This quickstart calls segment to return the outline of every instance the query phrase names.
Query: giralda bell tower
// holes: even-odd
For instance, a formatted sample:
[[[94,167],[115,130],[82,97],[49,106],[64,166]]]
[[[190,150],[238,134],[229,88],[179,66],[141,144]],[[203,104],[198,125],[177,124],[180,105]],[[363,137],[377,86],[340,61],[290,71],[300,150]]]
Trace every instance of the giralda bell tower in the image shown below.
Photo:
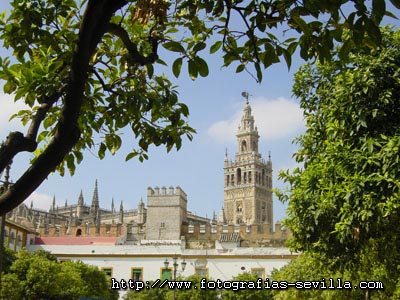
[[[226,153],[224,164],[224,207],[225,217],[228,224],[239,224],[244,223],[248,225],[257,224],[270,224],[272,231],[273,221],[272,182],[272,164],[270,155],[267,162],[264,160],[259,152],[259,134],[251,111],[251,107],[248,100],[249,94],[243,91],[242,95],[246,98],[246,103],[236,137],[237,137],[237,151],[234,161],[229,160]]]

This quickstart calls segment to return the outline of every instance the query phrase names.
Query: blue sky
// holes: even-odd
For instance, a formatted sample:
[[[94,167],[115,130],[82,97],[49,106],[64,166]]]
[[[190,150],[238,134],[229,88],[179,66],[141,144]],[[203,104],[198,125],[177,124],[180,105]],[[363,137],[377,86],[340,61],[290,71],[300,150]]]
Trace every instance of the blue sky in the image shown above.
[[[66,199],[69,204],[76,203],[82,188],[86,203],[91,203],[95,179],[99,184],[99,195],[101,206],[110,207],[112,197],[118,206],[122,199],[125,209],[134,209],[141,198],[146,201],[147,186],[179,186],[188,194],[188,209],[196,214],[211,217],[214,210],[217,214],[223,204],[223,163],[226,148],[232,160],[236,150],[236,131],[245,101],[241,95],[241,91],[248,91],[250,95],[250,102],[260,134],[260,150],[265,159],[271,150],[274,174],[274,187],[284,188],[283,183],[277,180],[278,170],[294,168],[295,164],[292,156],[296,149],[292,142],[293,138],[304,132],[304,124],[298,102],[290,96],[294,72],[302,62],[295,56],[290,73],[284,62],[265,70],[263,82],[259,85],[246,73],[235,74],[236,66],[221,69],[222,59],[218,55],[203,56],[209,62],[210,74],[208,78],[200,78],[195,81],[190,80],[186,72],[182,72],[180,77],[171,79],[179,88],[180,99],[190,107],[189,123],[198,131],[192,142],[185,140],[180,151],[173,151],[167,155],[165,148],[151,148],[149,155],[149,160],[141,163],[134,159],[125,163],[125,157],[129,150],[129,142],[133,140],[127,133],[123,133],[123,146],[115,156],[108,155],[102,161],[89,152],[85,153],[85,159],[78,167],[73,178],[68,174],[61,178],[58,174],[52,174],[26,202],[30,203],[33,199],[34,206],[44,209],[48,209],[54,194],[59,206],[64,205]],[[4,140],[10,129],[20,129],[20,125],[8,122],[8,117],[21,106],[14,104],[11,97],[0,92],[0,140]],[[26,168],[30,155],[25,154],[16,158],[12,168],[13,179]],[[283,218],[285,208],[274,196],[274,217],[275,221]],[[7,4],[1,1],[0,10],[6,8]],[[6,55],[4,49],[0,49],[0,56]]]

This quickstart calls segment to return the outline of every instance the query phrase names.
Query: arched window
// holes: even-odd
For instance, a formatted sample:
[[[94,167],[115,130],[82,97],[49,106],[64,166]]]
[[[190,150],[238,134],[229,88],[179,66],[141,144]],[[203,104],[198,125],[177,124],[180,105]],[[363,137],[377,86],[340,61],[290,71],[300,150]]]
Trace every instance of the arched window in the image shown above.
[[[82,235],[82,231],[81,228],[78,228],[76,232],[76,236],[81,236]]]
[[[265,169],[263,169],[262,172],[262,184],[264,187],[265,183]]]
[[[244,139],[241,143],[241,151],[243,152],[247,151],[247,144],[245,140]]]
[[[248,182],[251,183],[252,181],[252,174],[250,170],[248,173]]]
[[[231,185],[235,185],[234,180],[234,176],[235,175],[231,174]]]
[[[237,184],[241,184],[241,170],[242,169],[238,168],[236,174],[237,172]]]
[[[11,234],[10,243],[13,244],[14,244],[16,236],[15,237],[15,232],[12,232]]]
[[[229,186],[229,175],[226,175],[226,186]]]
[[[244,172],[243,175],[244,175],[243,178],[244,184],[248,183],[247,182],[247,172]]]

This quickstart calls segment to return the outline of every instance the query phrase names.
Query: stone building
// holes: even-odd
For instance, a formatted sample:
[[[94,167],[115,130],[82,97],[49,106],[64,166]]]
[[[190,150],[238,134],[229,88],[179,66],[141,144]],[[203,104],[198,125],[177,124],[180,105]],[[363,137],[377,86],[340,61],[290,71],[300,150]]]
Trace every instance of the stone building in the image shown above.
[[[146,205],[141,198],[134,210],[124,210],[122,200],[117,210],[113,199],[109,209],[100,207],[99,186],[96,180],[90,205],[86,203],[81,190],[75,204],[69,204],[65,200],[65,206],[57,207],[55,197],[48,211],[39,210],[22,204],[8,215],[14,222],[21,223],[35,231],[42,237],[88,237],[92,236],[103,237],[118,237],[118,243],[127,244],[178,243],[189,249],[214,249],[220,247],[271,247],[284,245],[289,233],[277,224],[274,232],[273,219],[272,180],[272,163],[270,155],[266,162],[259,151],[259,136],[250,105],[247,99],[237,133],[237,151],[233,162],[225,155],[224,168],[224,205],[218,217],[214,214],[212,219],[194,215],[187,210],[188,197],[181,187],[148,187]]]
[[[190,199],[181,187],[148,187],[146,203],[140,199],[135,210],[124,210],[122,201],[117,210],[113,199],[109,209],[101,207],[99,187],[96,179],[91,204],[86,204],[81,190],[75,204],[66,204],[57,208],[55,198],[48,211],[36,209],[23,204],[7,215],[13,224],[22,224],[36,232],[36,238],[30,238],[26,246],[28,251],[46,250],[55,255],[60,261],[69,260],[78,260],[98,267],[117,281],[133,279],[145,281],[173,278],[174,268],[165,267],[166,261],[172,262],[177,260],[186,264],[185,270],[179,270],[178,275],[187,276],[195,274],[225,281],[245,271],[255,273],[261,278],[268,276],[274,268],[280,268],[297,256],[284,246],[290,233],[278,224],[273,225],[272,180],[272,167],[271,156],[265,162],[259,150],[259,136],[250,105],[247,100],[237,134],[237,151],[233,162],[226,155],[224,165],[224,197],[224,204],[218,216],[214,214],[211,219],[193,214],[186,209]],[[126,290],[120,290],[121,300]]]
[[[247,100],[237,135],[237,151],[233,162],[228,159],[228,155],[226,154],[224,165],[225,184],[224,185],[224,217],[228,224],[243,224],[252,225],[256,224],[260,225],[265,224],[269,224],[272,231],[273,221],[272,182],[272,164],[270,155],[266,163],[259,152],[259,134],[253,117],[251,113],[251,107]]]

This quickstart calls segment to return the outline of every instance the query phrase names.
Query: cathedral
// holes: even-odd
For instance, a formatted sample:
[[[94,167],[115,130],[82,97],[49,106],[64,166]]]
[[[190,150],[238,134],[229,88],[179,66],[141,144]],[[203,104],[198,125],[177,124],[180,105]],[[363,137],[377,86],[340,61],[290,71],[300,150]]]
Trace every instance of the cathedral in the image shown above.
[[[224,165],[224,204],[218,216],[214,214],[212,219],[196,215],[187,210],[188,196],[181,187],[147,187],[147,199],[139,201],[135,210],[125,210],[122,202],[115,205],[113,200],[109,208],[102,207],[99,199],[99,185],[96,179],[94,186],[93,195],[89,202],[85,201],[82,191],[74,204],[65,203],[62,207],[57,207],[55,199],[48,210],[35,209],[31,203],[30,207],[22,204],[7,215],[5,230],[5,239],[10,249],[17,251],[25,247],[28,252],[43,250],[52,253],[60,261],[76,261],[95,266],[104,271],[115,282],[131,279],[135,281],[147,281],[159,279],[172,280],[177,273],[184,278],[195,274],[200,276],[227,281],[244,272],[250,272],[256,274],[258,278],[266,278],[276,269],[280,268],[299,255],[284,246],[291,233],[278,224],[273,225],[272,174],[272,163],[270,155],[265,161],[259,150],[259,135],[252,112],[251,106],[247,99],[237,133],[237,149],[233,160],[225,154]],[[127,290],[121,289],[119,295],[122,300]],[[178,262],[185,267],[178,271]]]
[[[109,236],[118,237],[120,243],[129,245],[149,242],[168,243],[175,241],[183,241],[185,247],[189,248],[214,249],[224,243],[232,243],[237,247],[271,247],[284,245],[289,233],[278,225],[273,223],[272,176],[272,162],[269,154],[266,161],[259,151],[259,134],[246,93],[246,102],[236,136],[237,140],[237,149],[233,161],[225,154],[224,165],[224,204],[218,216],[214,214],[211,219],[193,214],[187,210],[188,197],[181,187],[148,187],[146,203],[141,199],[134,210],[124,210],[123,203],[115,204],[113,199],[110,208],[101,207],[99,201],[99,188],[96,180],[90,204],[86,202],[81,191],[76,203],[72,204],[65,203],[62,207],[56,206],[55,197],[48,211],[37,209],[32,206],[21,205],[8,214],[9,219],[34,231],[41,237],[85,237],[92,236],[105,237]]]

